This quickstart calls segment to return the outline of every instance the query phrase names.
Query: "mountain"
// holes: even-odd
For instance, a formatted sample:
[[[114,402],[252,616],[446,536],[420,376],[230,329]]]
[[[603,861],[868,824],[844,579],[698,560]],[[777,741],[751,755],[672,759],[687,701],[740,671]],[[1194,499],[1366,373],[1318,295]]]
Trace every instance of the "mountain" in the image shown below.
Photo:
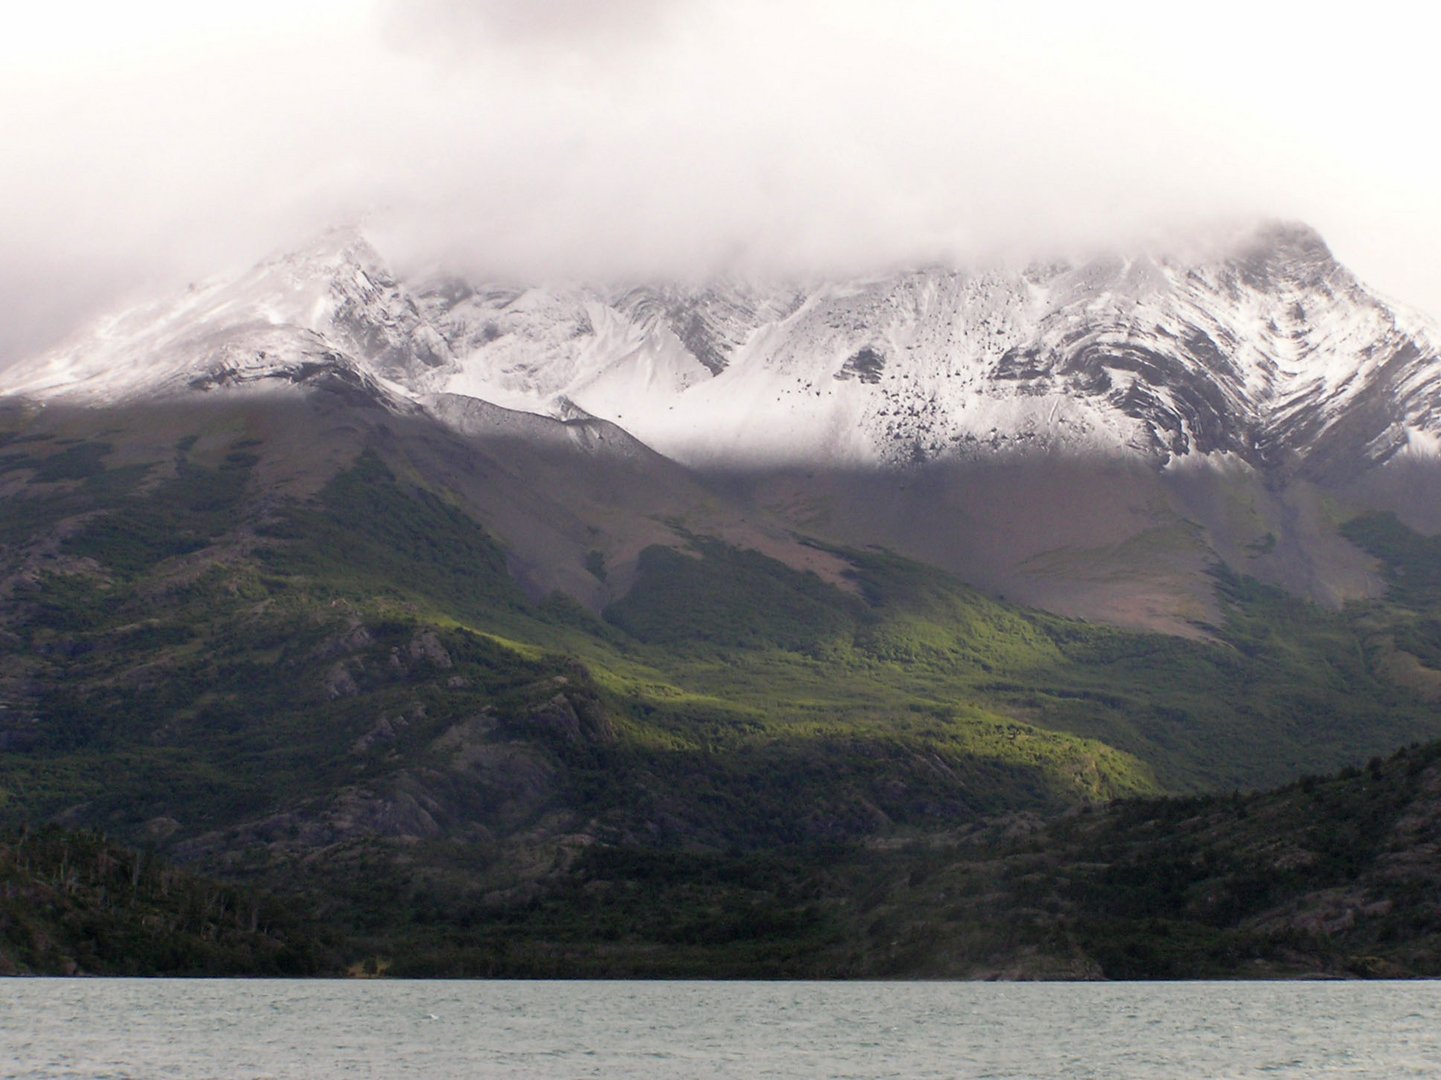
[[[690,896],[685,925],[656,923],[662,940],[729,942],[738,972],[772,970],[765,926],[823,928],[774,894],[859,900],[886,848],[1130,797],[1261,788],[1441,736],[1441,554],[1436,547],[1432,329],[1365,291],[1306,229],[1272,226],[1202,252],[971,273],[930,268],[841,283],[526,287],[398,277],[354,230],[109,319],[0,377],[0,825],[47,822],[102,831],[231,882],[277,892],[379,942],[455,951],[457,972],[565,970],[566,954],[508,953],[506,929],[537,918],[572,935],[602,893],[621,897],[603,919],[658,918],[637,896]]]
[[[662,452],[716,476],[802,529],[853,545],[879,543],[951,570],[984,588],[1067,614],[1185,634],[1217,615],[1206,568],[1218,559],[1325,604],[1377,594],[1369,563],[1326,523],[1326,500],[1339,495],[1355,508],[1390,508],[1431,529],[1392,478],[1414,466],[1434,472],[1438,336],[1433,324],[1385,304],[1336,263],[1318,236],[1301,226],[1269,226],[1191,258],[1143,256],[975,273],[935,268],[803,288],[544,292],[422,288],[423,306],[456,355],[428,376],[443,385],[537,412],[578,406],[622,425]]]
[[[312,247],[271,259],[236,279],[193,288],[183,298],[132,310],[6,375],[6,392],[46,400],[114,401],[174,392],[179,386],[293,377],[309,365],[350,362],[400,396],[455,393],[562,419],[577,408],[619,424],[667,457],[693,465],[786,464],[890,466],[1061,453],[1133,458],[1167,469],[1223,458],[1318,478],[1334,478],[1405,455],[1434,456],[1438,429],[1437,327],[1374,296],[1334,260],[1321,238],[1303,225],[1269,225],[1190,257],[1143,255],[975,272],[936,267],[804,286],[730,282],[692,287],[501,287],[448,279],[398,282],[374,248],[354,229],[328,232]]]
[[[660,451],[688,463],[900,465],[1057,452],[1138,458],[1165,468],[1224,454],[1259,468],[1287,464],[1313,474],[1378,463],[1402,453],[1431,454],[1436,430],[1435,327],[1384,304],[1334,261],[1320,237],[1302,226],[1268,226],[1202,258],[1108,257],[1002,273],[933,268],[803,287],[543,291],[421,287],[418,303],[453,351],[424,381],[539,412],[568,401],[620,423]]]
[[[1268,225],[1188,255],[1143,255],[975,272],[936,267],[823,284],[512,287],[439,279],[400,282],[359,232],[341,229],[236,278],[196,287],[180,299],[134,309],[7,373],[0,389],[31,401],[96,405],[324,379],[396,412],[408,410],[475,435],[477,415],[509,415],[457,403],[467,398],[563,422],[604,420],[787,528],[853,547],[876,543],[945,568],[983,588],[1061,613],[1180,634],[1200,634],[1219,614],[1207,568],[1219,561],[1327,605],[1379,594],[1373,564],[1334,529],[1335,511],[1393,510],[1418,529],[1441,527],[1415,485],[1432,490],[1440,425],[1436,327],[1372,295],[1305,226]],[[546,584],[579,588],[576,577],[539,558]],[[628,570],[638,548],[599,545],[603,555]]]

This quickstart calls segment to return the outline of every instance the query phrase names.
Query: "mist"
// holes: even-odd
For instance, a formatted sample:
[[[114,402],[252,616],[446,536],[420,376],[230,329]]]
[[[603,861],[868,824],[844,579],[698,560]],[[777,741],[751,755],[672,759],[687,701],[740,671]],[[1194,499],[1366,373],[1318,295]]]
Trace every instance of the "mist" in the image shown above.
[[[54,342],[98,310],[248,264],[336,222],[361,220],[403,270],[441,269],[499,279],[695,277],[734,272],[811,276],[941,260],[959,262],[1141,244],[1270,217],[1309,221],[1361,277],[1397,299],[1441,316],[1441,206],[1430,186],[1441,152],[1431,134],[1430,41],[1441,17],[1372,4],[1365,19],[1220,3],[1180,14],[1145,5],[983,5],[654,0],[414,0],[370,3],[253,1],[242,5],[100,4],[18,14],[0,51],[0,121],[10,162],[0,173],[0,365]]]

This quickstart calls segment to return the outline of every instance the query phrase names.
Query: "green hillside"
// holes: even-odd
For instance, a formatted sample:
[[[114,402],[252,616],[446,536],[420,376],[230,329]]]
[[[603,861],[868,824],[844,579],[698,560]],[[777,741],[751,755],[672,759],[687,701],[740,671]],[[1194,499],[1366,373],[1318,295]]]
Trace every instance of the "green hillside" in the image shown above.
[[[1441,735],[1427,680],[1433,648],[1425,593],[1330,613],[1217,567],[1224,618],[1203,641],[1134,633],[1025,610],[988,598],[940,571],[879,550],[850,551],[799,539],[838,573],[823,577],[676,519],[661,523],[668,542],[643,547],[630,586],[597,612],[564,594],[527,592],[512,573],[527,552],[501,545],[458,492],[379,428],[345,426],[298,470],[293,447],[255,423],[98,432],[25,419],[0,438],[0,822],[87,827],[227,879],[290,892],[364,942],[414,938],[429,970],[558,971],[578,962],[565,943],[577,932],[673,946],[653,970],[692,970],[721,943],[733,972],[853,969],[842,948],[858,928],[822,915],[837,895],[859,900],[886,844],[916,844],[1004,816],[1057,813],[1126,797],[1261,788]],[[1420,556],[1391,527],[1354,535],[1399,575]],[[579,546],[576,570],[598,578],[607,564]],[[655,923],[657,895],[691,921]],[[541,952],[500,943],[550,941]]]
[[[1050,820],[1013,814],[923,836],[743,852],[593,844],[520,898],[466,897],[366,863],[367,888],[317,910],[181,871],[150,854],[117,847],[93,832],[7,830],[0,837],[0,974],[207,974],[588,977],[811,977],[1116,978],[1435,977],[1441,970],[1441,922],[1435,902],[1441,871],[1432,837],[1441,819],[1441,742],[1264,793],[1124,800]]]

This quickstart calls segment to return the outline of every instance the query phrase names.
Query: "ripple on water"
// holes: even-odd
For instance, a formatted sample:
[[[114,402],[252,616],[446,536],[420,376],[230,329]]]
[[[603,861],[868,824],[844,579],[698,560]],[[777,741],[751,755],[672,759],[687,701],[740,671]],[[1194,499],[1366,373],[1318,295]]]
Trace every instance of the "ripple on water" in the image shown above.
[[[11,980],[0,998],[0,1074],[26,1078],[227,1078],[444,1076],[525,1078],[554,1076],[809,1078],[1031,1078],[1300,1077],[1330,1072],[1357,1078],[1433,1077],[1441,1057],[1441,985],[1430,983],[1220,983],[1142,984],[491,982],[140,980]]]

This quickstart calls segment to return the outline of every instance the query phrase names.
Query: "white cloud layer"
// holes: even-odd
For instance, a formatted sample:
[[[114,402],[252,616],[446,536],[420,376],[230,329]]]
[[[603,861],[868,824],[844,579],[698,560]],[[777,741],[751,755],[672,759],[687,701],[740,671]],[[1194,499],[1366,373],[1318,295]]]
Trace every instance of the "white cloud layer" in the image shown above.
[[[0,363],[51,340],[96,305],[252,260],[327,224],[367,212],[403,258],[505,277],[703,274],[736,262],[778,272],[859,269],[904,261],[1132,242],[1160,231],[1263,215],[1309,220],[1368,281],[1441,316],[1441,204],[1431,188],[1441,157],[1435,132],[1432,44],[1441,17],[1383,3],[1338,15],[1249,2],[1202,5],[914,2],[893,4],[808,0],[393,0],[368,6],[343,0],[251,0],[233,5],[162,3],[27,5],[0,42],[0,126],[8,161],[0,171],[0,292],[10,316],[0,333]]]

